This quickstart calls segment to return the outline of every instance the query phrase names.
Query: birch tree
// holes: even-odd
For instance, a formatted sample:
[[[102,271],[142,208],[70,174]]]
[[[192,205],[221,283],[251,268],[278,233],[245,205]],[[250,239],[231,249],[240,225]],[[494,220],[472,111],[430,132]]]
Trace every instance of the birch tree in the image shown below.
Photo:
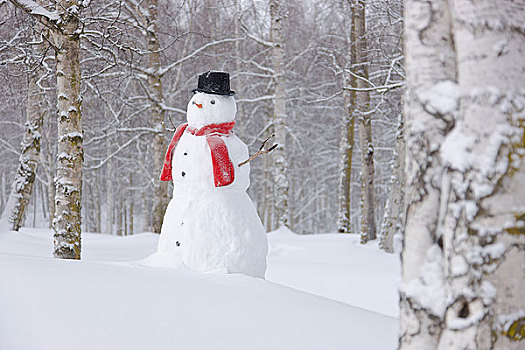
[[[522,26],[525,15],[525,2],[489,1],[472,2],[463,0],[453,1],[454,35],[456,50],[457,73],[459,78],[459,117],[455,127],[442,145],[441,154],[446,166],[446,177],[442,187],[448,190],[445,196],[447,203],[442,226],[447,294],[447,302],[444,315],[445,327],[437,349],[522,349],[525,345],[525,299],[523,293],[525,287],[525,93],[522,75],[516,73],[525,71],[523,56],[525,37]]]
[[[356,84],[356,88],[357,92],[356,101],[358,112],[359,143],[361,151],[361,242],[365,243],[376,238],[376,229],[374,209],[375,202],[374,187],[374,163],[373,159],[374,151],[372,140],[372,133],[370,100],[368,79],[368,60],[367,55],[365,7],[366,4],[364,0],[358,0],[353,2],[352,10],[353,24],[353,30],[355,31],[356,47],[356,55],[355,74],[357,75]]]
[[[379,244],[382,249],[390,253],[394,252],[394,238],[402,239],[404,230],[406,209],[405,192],[405,161],[406,155],[405,151],[404,126],[402,114],[400,115],[394,155],[394,160],[392,164],[392,173],[390,187],[390,195],[386,203],[384,215],[379,236],[380,240]]]
[[[21,145],[21,150],[18,168],[12,186],[11,192],[1,218],[8,221],[12,230],[18,231],[24,222],[27,206],[30,200],[36,175],[36,169],[39,163],[40,153],[41,129],[45,112],[45,102],[43,96],[44,92],[39,85],[39,80],[44,77],[45,71],[41,65],[40,62],[45,54],[46,46],[43,41],[43,37],[39,34],[33,36],[31,46],[27,56],[28,66],[27,82],[28,80],[25,130]],[[35,32],[38,33],[38,28],[34,28]]]
[[[340,149],[341,155],[340,164],[340,176],[338,206],[338,232],[343,233],[347,233],[351,232],[350,220],[351,216],[351,196],[352,160],[354,148],[356,101],[356,90],[343,89],[344,114]],[[352,17],[349,42],[346,43],[349,49],[349,55],[348,64],[343,75],[343,86],[350,86],[355,87],[357,84],[355,75],[350,74],[351,65],[355,63],[357,58],[356,33],[354,26],[353,15]]]
[[[288,192],[289,188],[288,177],[288,165],[286,151],[286,121],[287,117],[286,102],[285,74],[284,70],[283,23],[285,17],[283,7],[280,0],[270,0],[270,11],[272,50],[271,48],[273,75],[274,91],[273,131],[275,135],[275,141],[279,146],[272,153],[272,162],[274,187],[273,196],[275,212],[275,222],[277,227],[284,226],[289,226],[290,217]]]
[[[147,44],[148,56],[148,90],[151,101],[151,121],[155,132],[153,139],[154,168],[160,171],[162,168],[166,146],[164,138],[164,112],[161,106],[163,102],[163,94],[161,78],[159,74],[160,64],[160,44],[157,36],[158,0],[148,0],[146,4],[147,8],[145,12],[146,26],[145,31],[146,35],[145,39]],[[155,183],[154,203],[153,212],[153,232],[160,233],[164,215],[168,202],[167,193],[168,183],[156,178]]]
[[[525,93],[519,72],[525,69],[521,56],[525,40],[520,24],[525,13],[525,2],[487,1],[474,2],[459,0],[452,3],[412,1],[406,5],[407,123],[407,167],[409,204],[403,255],[403,272],[400,349],[522,349],[525,336],[525,301],[522,294],[525,289],[525,201],[525,116]]]
[[[54,256],[58,258],[75,259],[80,259],[81,247],[80,239],[81,229],[81,203],[83,150],[82,146],[83,136],[81,121],[81,98],[80,91],[81,75],[79,62],[81,25],[79,18],[81,7],[77,0],[60,0],[56,2],[54,12],[33,1],[23,1],[11,0],[11,2],[39,20],[50,30],[50,40],[55,51],[58,122],[58,153],[55,183],[56,190],[55,197],[56,210],[53,223],[54,235]]]
[[[274,70],[274,41],[271,34],[270,2],[238,1],[214,2],[158,1],[156,40],[160,44],[158,50],[148,48],[147,36],[149,9],[147,0],[90,2],[89,11],[82,12],[81,57],[83,96],[84,157],[84,229],[104,231],[106,218],[111,232],[115,232],[121,214],[115,208],[126,193],[133,194],[134,212],[147,219],[142,221],[136,214],[135,226],[152,231],[155,184],[158,174],[154,164],[153,136],[161,134],[152,119],[153,109],[161,108],[159,113],[165,121],[163,128],[171,128],[184,120],[188,94],[195,86],[198,74],[210,69],[229,70],[239,107],[237,133],[248,144],[252,155],[275,126],[275,78],[284,81],[285,129],[279,128],[285,136],[288,224],[296,233],[332,232],[337,229],[341,130],[342,116],[347,114],[345,97],[359,92],[351,80],[356,79],[358,67],[349,61],[351,24],[350,0],[333,2],[288,0],[280,2],[281,48],[285,49],[280,74]],[[376,222],[382,214],[388,191],[397,117],[401,109],[397,91],[387,89],[401,86],[403,78],[399,55],[400,1],[369,0],[367,4],[367,39],[368,81],[363,81],[369,94],[374,138],[374,181]],[[6,103],[0,107],[0,123],[6,132],[0,134],[0,171],[10,178],[16,169],[8,165],[16,163],[25,115],[20,110],[26,90],[18,65],[0,65],[0,92]],[[273,153],[252,163],[250,193],[269,231],[278,227],[274,194],[286,193],[276,189]],[[42,163],[35,178],[54,192],[55,146],[47,140],[56,139],[55,120],[44,125]],[[359,232],[359,211],[361,154],[354,151],[349,182],[351,232]],[[0,47],[5,46],[10,58],[17,54],[17,45],[10,41],[22,16],[16,16],[15,8],[11,4],[0,7],[1,18],[13,14],[14,20],[0,21]],[[45,99],[54,100],[55,88],[51,82]],[[154,68],[149,59],[158,54],[160,68]],[[46,195],[52,201],[45,207],[52,211],[54,195]],[[154,86],[161,87],[162,96],[154,94]],[[126,180],[133,173],[133,188]],[[56,113],[53,108],[47,112],[51,119]],[[52,70],[56,63],[51,59],[47,63]],[[269,145],[283,142],[272,139]],[[355,141],[353,149],[361,149]],[[47,9],[55,13],[51,4]],[[0,61],[5,61],[4,50]]]
[[[438,244],[439,238],[436,231],[439,217],[442,175],[442,164],[439,154],[439,148],[454,125],[456,103],[455,99],[456,79],[455,61],[451,21],[448,4],[445,0],[429,3],[417,0],[405,2],[405,67],[407,80],[404,112],[406,125],[406,153],[407,212],[402,260],[402,274],[400,328],[400,349],[435,349],[442,327],[443,306],[426,297],[436,295],[443,297],[441,255],[436,253],[441,249]],[[448,92],[447,109],[435,109],[426,94],[433,89],[438,89],[442,85]],[[425,277],[431,273],[431,278]]]

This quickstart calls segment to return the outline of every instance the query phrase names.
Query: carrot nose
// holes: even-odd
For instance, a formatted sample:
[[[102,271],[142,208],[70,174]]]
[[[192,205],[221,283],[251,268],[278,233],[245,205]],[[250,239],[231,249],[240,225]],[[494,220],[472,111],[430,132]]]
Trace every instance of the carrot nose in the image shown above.
[[[202,108],[204,106],[201,104],[195,103],[195,104],[198,108]]]

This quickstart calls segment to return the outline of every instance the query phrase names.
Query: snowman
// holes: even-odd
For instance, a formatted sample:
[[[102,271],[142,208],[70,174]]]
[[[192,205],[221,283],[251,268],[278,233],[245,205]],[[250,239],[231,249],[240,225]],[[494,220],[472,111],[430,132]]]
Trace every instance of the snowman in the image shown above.
[[[190,270],[205,272],[240,273],[264,279],[268,246],[266,234],[253,204],[246,191],[249,186],[249,164],[238,165],[249,156],[248,147],[232,131],[235,123],[236,103],[233,96],[235,92],[230,90],[229,73],[209,71],[199,76],[198,87],[187,105],[187,122],[177,128],[167,151],[161,177],[163,181],[173,181],[173,195],[165,214],[158,245],[158,254],[171,257]]]

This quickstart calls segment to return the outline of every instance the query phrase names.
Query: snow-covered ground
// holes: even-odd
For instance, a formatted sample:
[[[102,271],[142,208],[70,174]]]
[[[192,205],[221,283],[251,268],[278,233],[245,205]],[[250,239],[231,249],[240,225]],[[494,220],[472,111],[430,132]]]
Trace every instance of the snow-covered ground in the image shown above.
[[[378,250],[376,243],[360,246],[358,236],[330,234],[299,236],[285,230],[270,233],[267,281],[240,275],[220,275],[174,271],[168,268],[155,268],[142,265],[139,261],[156,251],[158,235],[148,233],[125,237],[90,234],[83,234],[82,262],[52,259],[52,234],[51,230],[23,228],[20,233],[0,231],[0,349],[245,349],[394,349],[397,345],[397,285],[399,278],[398,257]]]

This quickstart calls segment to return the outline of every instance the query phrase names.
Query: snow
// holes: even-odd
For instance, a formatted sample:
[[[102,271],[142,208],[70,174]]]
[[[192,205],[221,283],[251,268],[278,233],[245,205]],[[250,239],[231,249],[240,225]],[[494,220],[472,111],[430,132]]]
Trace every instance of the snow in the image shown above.
[[[54,21],[58,21],[61,17],[55,12],[51,12],[47,10],[43,7],[34,1],[30,0],[18,0],[17,2],[27,11],[32,14],[41,16],[45,17],[50,20]]]
[[[456,255],[452,257],[451,262],[451,275],[454,277],[465,275],[468,271],[469,270],[469,266],[466,260],[463,256],[459,255]]]
[[[358,235],[329,234],[301,236],[282,230],[268,234],[270,249],[268,260],[267,281],[238,274],[227,275],[178,271],[174,269],[141,266],[142,259],[155,251],[159,235],[147,233],[124,237],[95,234],[83,234],[83,261],[52,259],[52,230],[23,228],[20,233],[0,231],[0,338],[4,349],[67,349],[74,343],[76,349],[207,349],[394,349],[397,345],[397,319],[387,316],[397,309],[398,256],[381,252],[375,243],[360,246]],[[299,291],[291,287],[317,294]]]
[[[497,323],[499,330],[503,331],[507,331],[511,325],[512,323],[521,318],[525,317],[525,311],[521,309],[516,309],[518,310],[505,314],[501,314],[498,316]]]
[[[400,287],[405,291],[406,295],[419,303],[419,305],[431,311],[435,316],[442,317],[446,309],[445,280],[444,274],[442,268],[443,264],[441,250],[437,245],[433,245],[428,250],[425,262],[421,268],[424,272],[419,279],[414,279]],[[461,268],[455,260],[455,269],[460,270]]]
[[[69,132],[71,133],[67,133],[59,136],[59,141],[63,141],[67,139],[68,139],[72,140],[76,138],[83,139],[83,134],[79,132]]]
[[[418,92],[418,97],[427,110],[431,113],[437,113],[441,115],[453,114],[457,109],[458,105],[459,89],[458,85],[454,82],[449,80],[445,80],[438,83],[429,88],[429,89]]]
[[[361,245],[359,235],[337,234],[297,235],[285,228],[281,228],[268,234],[269,246],[267,280],[290,286],[294,288],[341,301],[345,303],[393,317],[398,317],[399,311],[399,296],[397,291],[400,279],[400,262],[398,254],[388,254],[379,249],[377,241]]]

